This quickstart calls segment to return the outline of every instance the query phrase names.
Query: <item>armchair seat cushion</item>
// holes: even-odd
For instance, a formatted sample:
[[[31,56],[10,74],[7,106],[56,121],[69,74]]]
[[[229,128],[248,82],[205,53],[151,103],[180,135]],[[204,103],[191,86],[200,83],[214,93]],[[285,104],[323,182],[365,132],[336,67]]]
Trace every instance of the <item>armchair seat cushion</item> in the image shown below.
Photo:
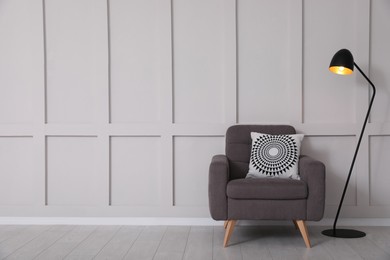
[[[276,200],[287,200],[306,199],[308,195],[307,185],[304,181],[300,180],[289,179],[271,178],[248,178],[244,179],[236,179],[228,182],[227,187],[227,196],[232,199],[246,199],[244,200],[253,199]]]

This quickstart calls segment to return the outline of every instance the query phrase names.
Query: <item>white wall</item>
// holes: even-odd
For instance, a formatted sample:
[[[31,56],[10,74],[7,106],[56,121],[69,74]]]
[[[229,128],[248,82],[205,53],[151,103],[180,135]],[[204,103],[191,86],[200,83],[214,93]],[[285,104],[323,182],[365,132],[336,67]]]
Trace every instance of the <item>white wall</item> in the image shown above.
[[[324,161],[327,166],[327,185],[326,216],[334,216],[369,100],[369,88],[363,77],[357,73],[349,77],[341,77],[330,73],[327,68],[334,53],[341,48],[350,48],[356,61],[378,87],[378,93],[361,147],[342,215],[346,217],[390,217],[390,176],[389,172],[390,138],[390,38],[387,32],[390,21],[390,2],[386,0],[317,0],[84,0],[1,0],[0,8],[0,216],[55,216],[208,217],[207,188],[208,165],[213,154],[224,153],[224,134],[228,126],[238,123],[289,123],[306,135],[302,151]]]

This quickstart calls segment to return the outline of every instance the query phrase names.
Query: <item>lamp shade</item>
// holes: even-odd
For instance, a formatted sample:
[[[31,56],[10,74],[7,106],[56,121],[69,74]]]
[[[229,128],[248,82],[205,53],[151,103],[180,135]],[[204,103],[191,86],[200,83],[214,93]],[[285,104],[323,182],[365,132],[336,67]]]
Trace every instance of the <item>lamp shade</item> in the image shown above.
[[[352,54],[349,50],[345,49],[341,49],[334,55],[331,61],[329,68],[330,71],[337,74],[344,75],[352,74],[353,73],[354,63],[353,55]]]

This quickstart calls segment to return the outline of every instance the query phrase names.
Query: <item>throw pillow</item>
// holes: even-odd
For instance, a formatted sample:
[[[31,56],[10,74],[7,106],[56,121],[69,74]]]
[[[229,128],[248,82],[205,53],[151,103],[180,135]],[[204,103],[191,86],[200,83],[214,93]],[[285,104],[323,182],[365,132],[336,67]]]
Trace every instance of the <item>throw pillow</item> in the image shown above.
[[[298,162],[300,154],[301,140],[302,142],[304,135],[302,134],[286,135],[273,135],[251,132],[252,144],[251,155],[250,159],[249,170],[247,178],[275,177],[284,178],[300,179],[298,173]]]

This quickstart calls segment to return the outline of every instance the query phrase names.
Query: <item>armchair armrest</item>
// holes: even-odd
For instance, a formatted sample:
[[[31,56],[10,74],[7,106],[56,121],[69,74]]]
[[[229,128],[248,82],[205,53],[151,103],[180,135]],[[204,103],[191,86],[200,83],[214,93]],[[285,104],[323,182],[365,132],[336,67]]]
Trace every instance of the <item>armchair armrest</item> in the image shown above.
[[[208,186],[209,202],[209,207],[211,216],[215,220],[227,220],[227,201],[226,190],[227,184],[229,180],[229,163],[228,158],[224,155],[215,155],[212,159],[209,169],[209,182]]]
[[[299,171],[301,179],[307,183],[308,188],[307,211],[307,220],[311,220],[316,221],[322,219],[324,213],[325,201],[325,165],[321,162],[310,157],[304,155],[300,157],[299,164]]]

